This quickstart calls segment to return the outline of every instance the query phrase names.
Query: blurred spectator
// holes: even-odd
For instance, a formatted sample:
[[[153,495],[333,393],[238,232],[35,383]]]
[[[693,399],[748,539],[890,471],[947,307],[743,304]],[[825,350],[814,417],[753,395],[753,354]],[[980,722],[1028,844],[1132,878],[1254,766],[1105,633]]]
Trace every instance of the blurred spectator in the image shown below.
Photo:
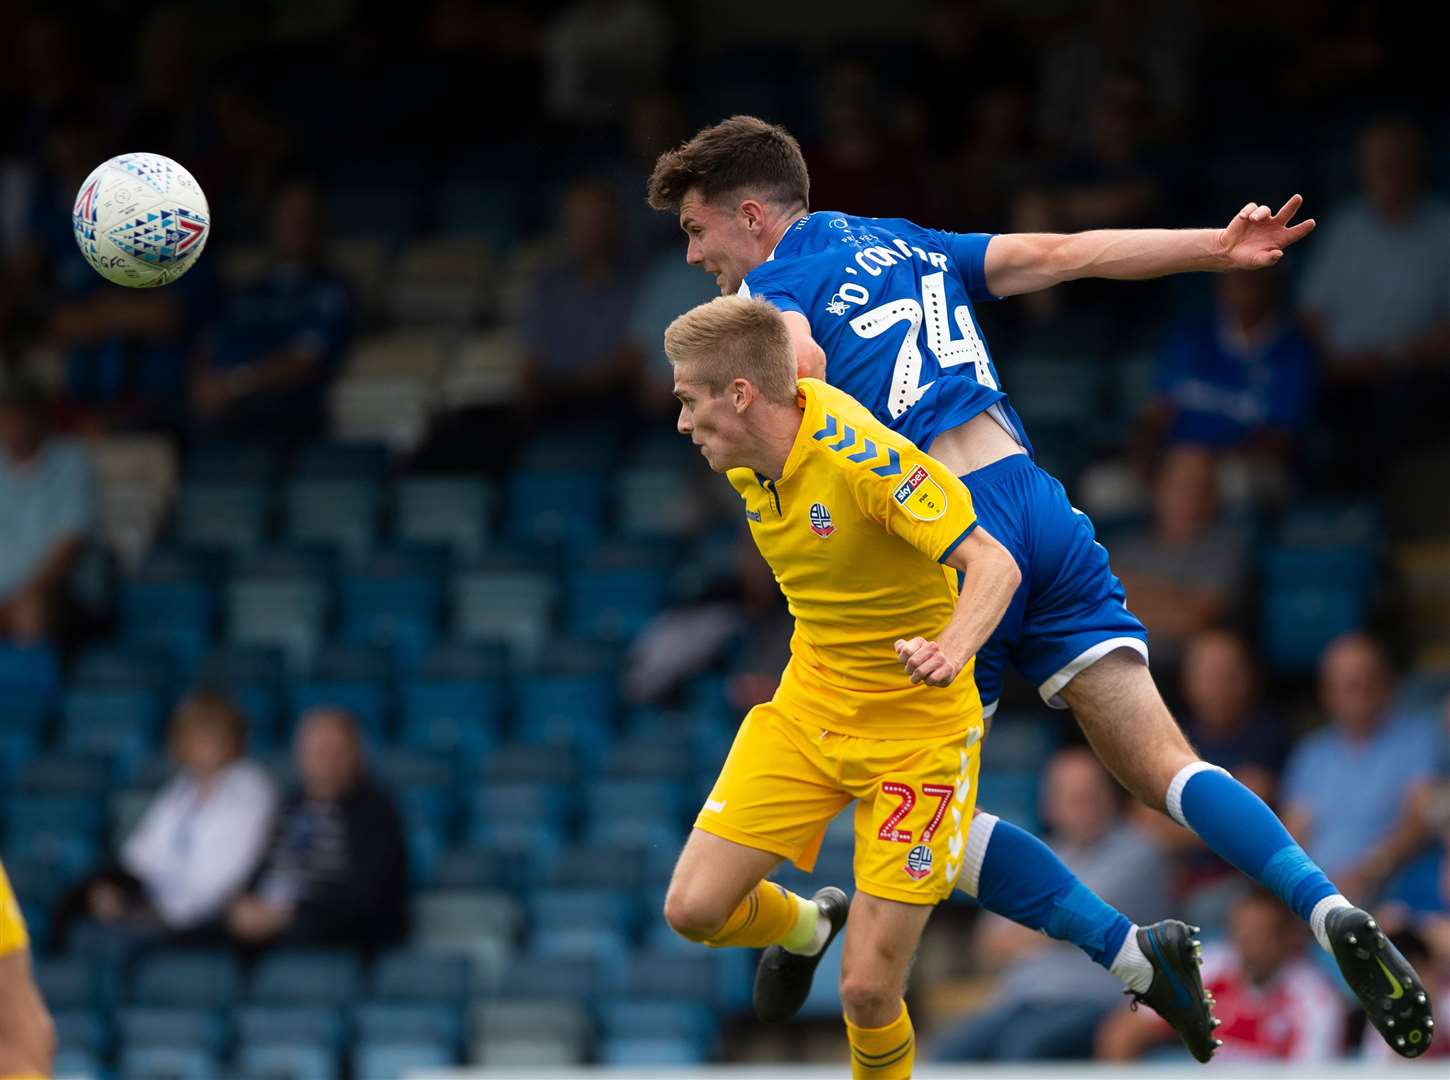
[[[241,891],[263,856],[277,800],[274,786],[265,770],[245,756],[247,720],[232,700],[219,693],[205,690],[192,693],[179,704],[169,731],[169,752],[179,771],[160,791],[121,846],[118,864],[95,875],[67,900],[56,916],[56,936],[63,941],[68,925],[84,917],[112,933],[143,941],[166,932],[208,938],[207,929]]]
[[[981,90],[966,103],[964,126],[960,121],[952,124],[965,130],[965,139],[945,165],[934,185],[942,205],[933,208],[932,219],[947,227],[964,231],[1003,230],[1009,228],[1014,200],[1037,179],[1040,167],[1031,137],[1029,118],[1031,103],[1029,92],[1021,86],[1006,84]],[[953,96],[951,105],[955,111],[959,105]]]
[[[1392,708],[1394,685],[1388,661],[1381,647],[1364,633],[1350,632],[1332,641],[1321,658],[1319,677],[1320,702],[1330,724],[1300,742],[1290,758],[1282,786],[1283,819],[1287,827],[1353,903],[1372,903],[1386,879],[1419,852],[1427,839],[1423,820],[1415,813],[1409,797],[1436,773],[1440,739],[1433,723],[1421,717],[1397,715]]]
[[[673,35],[671,25],[659,7],[645,0],[575,0],[556,15],[545,29],[546,97],[551,113],[559,120],[586,127],[607,123],[626,112],[632,98],[657,88],[665,75]]]
[[[1184,647],[1194,634],[1227,620],[1237,608],[1246,572],[1246,556],[1241,536],[1220,517],[1216,456],[1204,447],[1179,446],[1169,450],[1162,459],[1154,486],[1154,521],[1152,530],[1126,536],[1110,544],[1113,568],[1123,582],[1129,608],[1143,620],[1150,633],[1150,648],[1154,666],[1163,669],[1160,685],[1173,685]]]
[[[1450,205],[1426,196],[1425,139],[1419,128],[1402,118],[1386,118],[1371,125],[1359,136],[1358,163],[1365,196],[1330,213],[1323,234],[1307,247],[1309,259],[1299,306],[1324,355],[1326,421],[1332,430],[1359,429],[1380,448],[1373,456],[1352,452],[1352,440],[1340,440],[1339,470],[1362,483],[1374,482],[1384,452],[1414,445],[1421,436],[1439,437],[1444,427],[1435,419],[1450,398]]]
[[[96,499],[91,465],[83,448],[67,440],[50,437],[47,428],[44,398],[37,388],[23,381],[9,381],[0,391],[0,515],[4,538],[0,545],[0,641],[11,639],[22,644],[34,644],[54,634],[63,620],[69,578],[96,518]]]
[[[380,947],[398,940],[405,931],[408,872],[402,821],[392,799],[365,773],[361,741],[354,719],[341,709],[319,708],[303,716],[295,739],[295,760],[301,788],[287,798],[280,809],[271,848],[251,890],[231,904],[225,921],[234,941],[250,949],[268,945]]]
[[[990,967],[1002,969],[1003,976],[992,1004],[943,1036],[936,1055],[942,1061],[999,1061],[1089,1057],[1092,1051],[1094,1034],[1101,1019],[1121,1001],[1122,984],[1105,970],[1087,962],[1073,946],[1054,941],[993,915],[984,915],[973,952]],[[1120,790],[1089,750],[1076,748],[1058,752],[1046,765],[1041,811],[1052,848],[1085,885],[1136,922],[1145,923],[1161,918],[1166,902],[1166,863],[1150,838],[1131,825],[1123,813]]]
[[[1226,769],[1267,802],[1274,802],[1277,777],[1287,758],[1288,746],[1281,720],[1263,705],[1261,678],[1247,642],[1238,633],[1214,628],[1191,637],[1184,654],[1183,695],[1187,709],[1184,730],[1202,758]]]
[[[192,360],[191,401],[195,425],[208,435],[283,439],[316,433],[322,427],[324,391],[340,364],[352,330],[353,304],[347,284],[327,267],[322,200],[311,186],[293,182],[274,197],[270,254],[264,276],[229,299],[221,318],[207,329]]]
[[[806,147],[806,157],[810,167],[810,200],[815,206],[858,214],[924,219],[929,211],[929,183],[922,148],[901,143],[890,115],[891,106],[872,66],[865,63],[842,61],[829,68],[820,86],[822,129],[820,141]]]
[[[540,268],[531,285],[521,313],[521,329],[529,354],[524,386],[525,404],[540,413],[580,416],[597,409],[600,401],[622,393],[631,394],[638,360],[628,347],[630,323],[637,287],[617,231],[618,209],[612,191],[605,185],[588,181],[575,184],[565,196],[561,223],[566,250],[559,260]]]
[[[1205,987],[1217,999],[1213,1010],[1223,1025],[1214,1033],[1224,1042],[1214,1061],[1251,1061],[1320,1062],[1339,1055],[1345,1019],[1345,1004],[1326,976],[1302,954],[1307,938],[1303,926],[1276,897],[1264,890],[1256,889],[1242,897],[1231,909],[1229,943],[1206,946],[1201,974]],[[1177,1042],[1172,1029],[1150,1010],[1119,1011],[1105,1022],[1097,1040],[1097,1058],[1121,1062],[1141,1059],[1153,1047]]]
[[[1215,279],[1216,309],[1212,315],[1179,325],[1159,355],[1155,398],[1145,419],[1155,445],[1189,443],[1285,461],[1309,419],[1316,379],[1313,344],[1285,316],[1280,304],[1281,271],[1271,270],[1226,272]]]

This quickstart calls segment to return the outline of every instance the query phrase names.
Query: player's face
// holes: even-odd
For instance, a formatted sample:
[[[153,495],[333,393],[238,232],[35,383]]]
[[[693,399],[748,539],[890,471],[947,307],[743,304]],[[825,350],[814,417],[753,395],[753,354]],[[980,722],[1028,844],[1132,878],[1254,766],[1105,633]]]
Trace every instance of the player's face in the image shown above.
[[[699,449],[713,471],[723,472],[737,465],[736,452],[740,444],[742,425],[730,389],[715,394],[705,383],[690,380],[687,373],[677,366],[674,393],[681,405],[676,430],[690,438]]]
[[[754,239],[746,224],[745,216],[725,202],[709,203],[693,189],[681,200],[680,223],[688,238],[686,258],[689,265],[699,267],[713,275],[722,295],[731,295],[737,292],[746,274],[759,265]]]

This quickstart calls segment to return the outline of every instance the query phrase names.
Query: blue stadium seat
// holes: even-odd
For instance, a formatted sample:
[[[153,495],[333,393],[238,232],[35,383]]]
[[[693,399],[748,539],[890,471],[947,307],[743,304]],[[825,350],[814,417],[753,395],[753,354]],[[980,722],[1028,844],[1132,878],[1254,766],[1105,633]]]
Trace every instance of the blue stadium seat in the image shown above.
[[[518,958],[507,967],[501,981],[506,997],[513,1002],[533,999],[589,1001],[606,990],[602,974],[594,961],[579,958],[549,957],[546,962],[538,955],[527,955]]]
[[[342,1010],[336,1006],[291,1004],[285,1005],[268,1005],[248,1004],[237,1007],[232,1014],[238,1043],[242,1046],[254,1046],[272,1043],[291,1045],[317,1045],[336,1052],[342,1049],[348,1029]]]
[[[982,745],[983,776],[990,770],[1005,769],[1038,769],[1055,748],[1057,740],[1055,728],[1051,721],[1030,714],[1000,713],[993,719],[990,738]]]
[[[366,1042],[353,1053],[353,1080],[395,1080],[406,1075],[412,1070],[452,1067],[458,1060],[458,1053],[452,1044],[439,1041],[424,1041],[416,1038],[408,1041]]]
[[[540,964],[585,962],[590,963],[599,987],[611,985],[625,967],[631,948],[627,937],[611,930],[599,928],[565,928],[535,934],[528,954]]]
[[[519,890],[540,886],[558,869],[564,848],[562,825],[549,822],[495,822],[475,820],[469,825],[463,850],[471,853],[462,864],[455,862],[457,855],[445,855],[440,861],[437,876],[440,886],[461,887],[477,884]],[[461,875],[460,870],[467,874],[487,873],[487,877],[479,879]]]
[[[259,443],[239,443],[231,441],[206,439],[189,448],[185,463],[186,480],[202,482],[241,482],[268,483],[278,470],[277,454],[273,447]]]
[[[300,477],[288,483],[284,496],[284,535],[291,541],[324,543],[334,546],[351,564],[357,564],[372,550],[378,534],[381,511],[380,491],[372,480],[311,478]]]
[[[132,1006],[120,1009],[115,1019],[120,1040],[128,1047],[155,1046],[196,1047],[214,1055],[219,1054],[225,1042],[225,1028],[222,1015],[217,1010],[185,1007]]]
[[[161,1077],[170,1080],[211,1080],[221,1075],[218,1061],[212,1054],[199,1047],[178,1047],[155,1044],[124,1046],[120,1054],[117,1080],[156,1080]]]
[[[582,1064],[588,1051],[591,1029],[588,1013],[581,1003],[573,999],[554,999],[515,1000],[482,1002],[477,1009],[477,1034],[471,1058],[488,1069],[521,1071],[526,1068],[546,1069]]]
[[[561,543],[576,551],[586,550],[594,545],[602,532],[605,488],[604,474],[575,471],[534,471],[522,470],[511,474],[508,486],[506,528],[509,538],[516,543]],[[581,461],[597,464],[598,449],[582,457],[575,457],[568,467],[576,470]]]
[[[30,795],[68,796],[87,798],[97,798],[103,795],[111,781],[111,764],[105,757],[93,752],[63,750],[39,755],[31,759],[21,770],[15,781],[15,790]]]
[[[205,657],[197,673],[198,681],[211,685],[224,686],[247,684],[272,687],[279,687],[286,677],[286,665],[285,656],[280,648],[261,645],[232,645],[215,649]]]
[[[292,671],[304,670],[310,663],[318,648],[328,610],[328,595],[325,582],[317,578],[299,577],[244,576],[233,580],[228,587],[227,635],[232,644],[271,646],[282,651]]]
[[[321,441],[308,443],[301,449],[293,463],[294,475],[315,480],[346,480],[367,482],[373,485],[381,485],[389,468],[391,455],[387,447],[380,443],[356,441],[331,442]]]
[[[453,754],[460,760],[477,760],[485,754],[497,739],[502,703],[501,689],[497,683],[458,679],[417,678],[409,681],[402,688],[402,739],[410,747]]]
[[[344,636],[351,641],[384,646],[395,652],[400,670],[414,671],[432,647],[436,636],[441,609],[441,591],[437,581],[427,576],[352,576],[344,582],[342,590],[342,628]]]
[[[466,1001],[471,991],[473,975],[469,957],[463,954],[409,949],[398,949],[382,955],[373,965],[369,985],[370,996],[379,1001],[415,1003],[459,1003]]]
[[[477,771],[480,782],[486,784],[522,781],[561,784],[571,784],[579,771],[579,756],[570,747],[552,747],[548,753],[541,753],[538,746],[528,743],[514,742],[499,746],[479,763]]]
[[[143,645],[102,645],[87,649],[78,656],[72,666],[70,677],[71,683],[89,687],[110,688],[142,688],[164,693],[176,676],[172,658],[163,650]]]
[[[537,880],[550,886],[561,888],[589,888],[639,890],[644,879],[644,856],[640,850],[632,847],[606,847],[588,843],[581,843],[563,848],[553,861],[551,868],[540,874]]]
[[[535,933],[542,934],[568,929],[605,929],[621,936],[628,936],[633,930],[639,917],[638,906],[634,894],[623,890],[593,889],[542,889],[530,895],[529,911]]]
[[[37,797],[23,800],[27,811],[18,814],[14,801],[6,823],[4,849],[8,866],[13,866],[17,878],[26,883],[29,898],[48,901],[55,898],[48,893],[37,895],[29,890],[29,881],[51,879],[58,888],[75,881],[91,869],[100,853],[98,839],[101,804],[93,799],[84,800],[88,812],[84,817],[69,808],[70,801],[54,797]],[[60,823],[65,819],[59,814],[48,817],[43,816],[47,805],[53,808],[67,807],[67,812],[75,814],[75,823],[72,827]]]
[[[562,826],[568,818],[574,805],[573,793],[565,786],[521,781],[510,783],[503,782],[478,787],[469,793],[470,812],[475,823],[481,822],[490,825],[517,825],[540,824]]]
[[[672,823],[682,824],[684,802],[680,786],[671,780],[610,779],[595,782],[587,788],[585,796],[585,818],[590,821],[632,821]]]
[[[536,655],[552,625],[559,587],[546,572],[532,570],[482,569],[466,571],[456,576],[452,584],[452,615],[454,633],[462,640],[505,642],[516,656],[528,660]]]
[[[154,691],[135,687],[75,686],[64,692],[62,704],[62,743],[69,748],[113,755],[137,762],[159,737],[161,718],[161,700]]]
[[[204,950],[162,950],[139,958],[130,982],[130,998],[133,1003],[145,1005],[219,1009],[229,1007],[239,994],[242,980],[240,967],[235,957],[228,952]]]
[[[719,1024],[716,1015],[709,1006],[701,1002],[660,999],[633,999],[619,1000],[608,998],[600,1003],[599,1014],[603,1037],[615,1039],[682,1038],[700,1045],[709,1045],[716,1036]]]
[[[264,1043],[255,1045],[243,1044],[239,1049],[236,1061],[236,1071],[240,1080],[337,1080],[340,1073],[339,1055],[334,1051],[321,1045],[309,1044]]]
[[[535,674],[522,677],[516,682],[517,702],[517,730],[522,741],[535,744],[573,746],[593,755],[603,753],[611,738],[611,722],[615,692],[614,680],[608,675],[549,675]]]
[[[1271,666],[1284,672],[1303,673],[1314,669],[1325,646],[1338,634],[1363,625],[1367,616],[1375,568],[1373,551],[1355,547],[1333,546],[1317,548],[1271,548],[1263,554],[1263,637]]]
[[[126,642],[158,647],[167,650],[181,673],[189,673],[195,670],[210,643],[216,610],[215,593],[203,580],[192,579],[142,578],[123,581],[121,588],[121,635]]]
[[[87,1007],[60,1007],[47,998],[55,1025],[58,1045],[66,1048],[85,1052],[98,1057],[108,1057],[111,1042],[111,1035],[103,1014],[98,1009]]]
[[[84,958],[73,956],[44,956],[36,958],[33,969],[35,980],[43,998],[52,1010],[92,1011],[102,1003],[101,969]]]
[[[700,509],[690,475],[685,470],[667,463],[634,465],[620,472],[614,480],[614,516],[620,530],[625,536],[645,538],[684,537],[696,526]]]
[[[472,890],[511,887],[519,878],[516,851],[502,851],[487,847],[466,846],[450,848],[439,853],[433,865],[432,886],[440,889],[459,890]]]
[[[259,547],[269,531],[271,508],[271,493],[267,484],[256,482],[188,482],[182,486],[177,505],[177,535],[184,544],[196,547],[216,548],[231,551],[244,550]]]
[[[665,600],[668,571],[656,565],[652,567],[616,568],[582,571],[571,576],[568,593],[570,609],[569,630],[575,635],[610,640],[631,641],[659,611]]]
[[[658,1069],[699,1065],[707,1060],[708,1049],[698,1041],[687,1037],[641,1036],[637,1037],[607,1037],[601,1042],[600,1064],[614,1068],[632,1067]]]
[[[103,1080],[110,1075],[104,1065],[101,1057],[83,1049],[62,1045],[57,1048],[53,1061],[53,1071],[55,1076],[80,1080]]]
[[[488,515],[492,500],[492,491],[484,480],[471,477],[437,476],[416,476],[401,480],[396,491],[396,531],[399,538],[410,541],[441,542],[448,544],[458,558],[468,560],[481,555],[488,546]]]
[[[721,991],[719,984],[720,970],[715,962],[717,958],[708,951],[701,950],[692,954],[669,951],[637,952],[631,956],[614,990],[633,997],[709,1002],[717,1000]]]
[[[367,1001],[357,1005],[354,1010],[355,1039],[359,1042],[401,1042],[418,1041],[439,1043],[454,1048],[460,1046],[463,1032],[462,1001],[449,1003]]]
[[[257,1002],[339,1005],[345,1004],[356,996],[361,983],[361,965],[354,954],[341,951],[314,949],[287,949],[270,953],[259,961],[252,975],[249,997]]]
[[[677,778],[689,772],[691,767],[691,753],[687,742],[678,739],[672,740],[656,737],[631,737],[615,740],[605,760],[604,773],[612,778],[653,778],[668,779]]]

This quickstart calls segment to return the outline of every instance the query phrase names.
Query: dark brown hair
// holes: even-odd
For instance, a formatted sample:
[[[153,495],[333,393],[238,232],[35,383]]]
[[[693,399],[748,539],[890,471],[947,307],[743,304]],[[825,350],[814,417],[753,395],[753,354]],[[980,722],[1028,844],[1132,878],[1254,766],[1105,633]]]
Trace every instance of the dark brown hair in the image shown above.
[[[809,174],[799,144],[784,127],[741,114],[704,129],[682,145],[660,155],[648,183],[647,200],[652,209],[677,213],[687,191],[698,187],[706,201],[729,192],[740,191],[787,207],[797,205],[809,210]]]

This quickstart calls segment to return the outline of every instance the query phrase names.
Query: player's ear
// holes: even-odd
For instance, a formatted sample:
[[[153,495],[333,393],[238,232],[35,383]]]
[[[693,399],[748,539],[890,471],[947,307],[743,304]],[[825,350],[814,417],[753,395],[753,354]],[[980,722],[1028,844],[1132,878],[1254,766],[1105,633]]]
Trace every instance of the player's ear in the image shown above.
[[[745,199],[739,204],[738,211],[748,231],[755,233],[761,231],[764,227],[766,219],[766,209],[764,204],[754,199]]]
[[[756,397],[755,387],[747,380],[743,378],[736,378],[730,385],[731,402],[737,413],[743,412]]]

